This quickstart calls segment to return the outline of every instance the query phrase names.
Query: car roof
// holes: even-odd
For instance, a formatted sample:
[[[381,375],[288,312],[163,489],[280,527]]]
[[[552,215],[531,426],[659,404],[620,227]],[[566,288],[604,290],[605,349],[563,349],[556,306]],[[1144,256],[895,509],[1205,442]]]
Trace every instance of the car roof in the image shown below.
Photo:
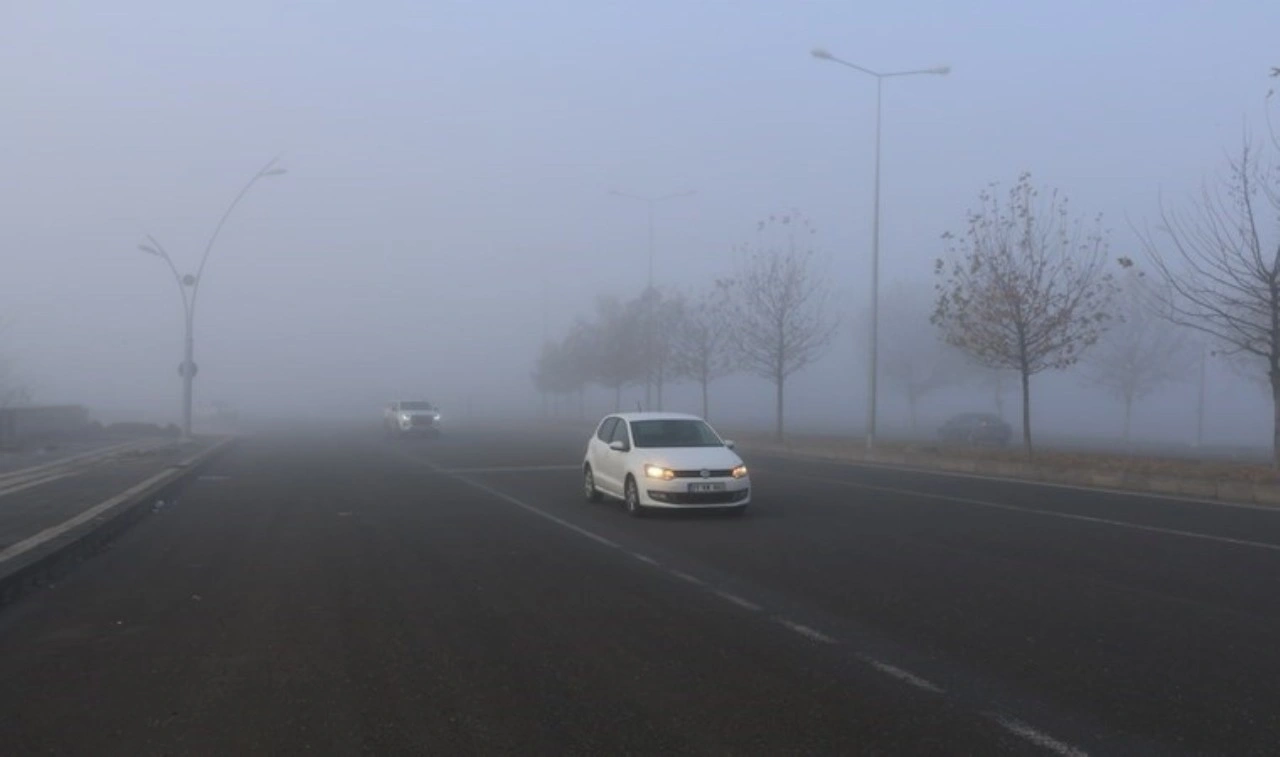
[[[634,421],[657,420],[704,420],[699,416],[685,413],[665,412],[647,411],[649,412],[631,412],[613,413],[606,417],[618,417],[630,422]]]

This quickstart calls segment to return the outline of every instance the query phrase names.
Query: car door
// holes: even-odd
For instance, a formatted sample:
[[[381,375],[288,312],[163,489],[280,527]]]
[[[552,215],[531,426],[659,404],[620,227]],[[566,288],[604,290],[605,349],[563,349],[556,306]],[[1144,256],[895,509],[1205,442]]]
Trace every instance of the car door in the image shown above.
[[[586,461],[591,466],[597,487],[610,490],[605,481],[606,474],[602,468],[606,463],[609,451],[608,446],[615,425],[618,421],[617,417],[609,416],[602,420],[597,429],[588,442],[586,453]]]
[[[602,453],[603,474],[606,481],[605,487],[608,492],[616,496],[621,497],[623,493],[626,465],[631,449],[631,441],[627,422],[623,419],[619,418],[613,428],[609,440]],[[610,445],[616,442],[621,442],[625,445],[623,451],[614,450]]]

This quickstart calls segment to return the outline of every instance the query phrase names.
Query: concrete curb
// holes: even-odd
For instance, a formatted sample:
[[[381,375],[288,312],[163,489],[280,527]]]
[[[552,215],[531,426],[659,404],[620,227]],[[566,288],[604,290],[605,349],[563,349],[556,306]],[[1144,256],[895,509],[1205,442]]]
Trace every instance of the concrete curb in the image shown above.
[[[190,458],[173,464],[157,474],[61,523],[0,551],[0,607],[15,601],[31,589],[38,587],[87,558],[138,520],[158,498],[168,499],[177,494],[200,470],[229,449],[238,441],[238,437],[226,437]]]
[[[746,450],[812,460],[899,469],[961,474],[983,477],[1023,480],[1032,483],[1045,483],[1097,489],[1101,491],[1132,492],[1189,499],[1218,501],[1280,508],[1280,484],[1254,483],[1248,481],[1151,475],[1127,471],[1104,471],[1084,469],[1057,469],[1025,462],[950,458],[895,452],[868,455],[825,452],[774,444],[751,443],[741,445]]]

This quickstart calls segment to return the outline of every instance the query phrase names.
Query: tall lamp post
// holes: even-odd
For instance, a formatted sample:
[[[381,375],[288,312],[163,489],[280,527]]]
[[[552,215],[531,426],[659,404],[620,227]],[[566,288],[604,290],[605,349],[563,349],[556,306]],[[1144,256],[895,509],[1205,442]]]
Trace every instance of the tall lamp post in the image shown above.
[[[219,234],[232,212],[253,185],[261,178],[286,174],[286,169],[275,166],[279,158],[273,158],[248,181],[225,210],[206,245],[196,274],[180,275],[171,257],[160,243],[153,236],[147,235],[147,243],[138,245],[140,250],[160,258],[167,264],[180,291],[185,322],[185,338],[184,359],[178,371],[183,379],[183,418],[182,433],[184,439],[190,439],[192,434],[193,383],[197,370],[194,360],[194,317],[199,288],[210,253]]]
[[[645,196],[626,193],[616,190],[611,190],[610,194],[620,197],[639,201],[646,204],[648,213],[648,251],[646,297],[652,296],[654,285],[655,223],[656,207],[659,203],[696,194],[696,189],[659,196]],[[651,363],[646,359],[645,408],[651,410],[653,380]],[[652,353],[652,329],[651,314],[646,306],[645,340],[647,353]]]
[[[871,283],[871,313],[868,376],[868,423],[866,441],[868,451],[875,447],[877,400],[878,316],[880,213],[881,119],[882,89],[884,80],[888,78],[922,75],[946,75],[951,71],[949,66],[925,69],[888,72],[875,71],[839,58],[824,49],[818,48],[811,51],[813,57],[842,65],[876,78],[876,115],[872,250]]]

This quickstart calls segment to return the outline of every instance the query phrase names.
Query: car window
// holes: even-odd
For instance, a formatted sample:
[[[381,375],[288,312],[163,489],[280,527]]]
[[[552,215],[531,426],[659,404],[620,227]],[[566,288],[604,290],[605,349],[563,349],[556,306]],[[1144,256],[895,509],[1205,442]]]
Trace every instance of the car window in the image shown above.
[[[611,440],[612,433],[615,425],[619,420],[615,417],[609,417],[603,421],[597,433],[597,438],[601,441],[607,443]]]
[[[699,447],[708,447],[723,446],[724,443],[706,423],[700,420],[682,419],[654,420],[638,421],[631,424],[635,439],[635,447],[642,448]]]
[[[610,441],[622,441],[627,447],[631,447],[630,436],[627,429],[628,424],[619,418],[613,430]]]

